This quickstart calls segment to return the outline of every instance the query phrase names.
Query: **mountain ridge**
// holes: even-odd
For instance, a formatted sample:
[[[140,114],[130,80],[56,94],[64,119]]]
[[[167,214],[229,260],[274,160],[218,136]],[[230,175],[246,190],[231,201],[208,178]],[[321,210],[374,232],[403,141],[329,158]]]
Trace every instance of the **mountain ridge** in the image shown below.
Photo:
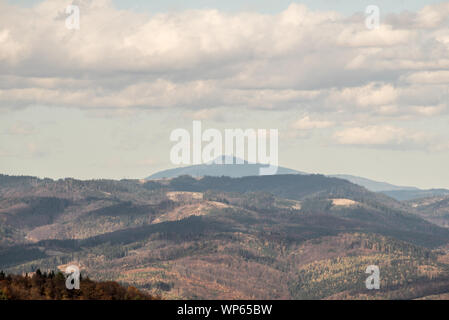
[[[0,268],[12,274],[20,274],[37,270],[50,271],[68,264],[81,265],[90,278],[102,281],[114,281],[131,285],[150,294],[169,299],[288,299],[364,298],[366,294],[364,271],[367,265],[378,265],[382,271],[382,290],[369,295],[373,298],[414,298],[448,292],[441,289],[449,280],[449,248],[449,231],[417,216],[411,206],[342,179],[317,175],[289,175],[255,176],[236,178],[207,176],[200,179],[189,176],[158,180],[111,180],[41,179],[30,177],[0,176]]]
[[[237,158],[231,156],[233,164],[218,164],[215,162],[229,157],[222,156],[206,164],[202,164],[170,169],[159,171],[145,178],[145,180],[165,179],[188,175],[193,177],[216,176],[240,177],[251,176],[255,176],[259,175],[259,170],[267,165],[256,163],[249,163],[246,161],[240,160],[244,164],[237,164]],[[343,179],[364,187],[373,192],[380,192],[398,200],[411,200],[420,198],[445,195],[449,195],[449,190],[441,188],[439,189],[421,189],[416,187],[404,186],[399,186],[385,182],[376,181],[371,179],[345,174],[334,174],[326,176]],[[291,174],[295,174],[308,175],[308,173],[284,167],[279,167],[276,175]]]

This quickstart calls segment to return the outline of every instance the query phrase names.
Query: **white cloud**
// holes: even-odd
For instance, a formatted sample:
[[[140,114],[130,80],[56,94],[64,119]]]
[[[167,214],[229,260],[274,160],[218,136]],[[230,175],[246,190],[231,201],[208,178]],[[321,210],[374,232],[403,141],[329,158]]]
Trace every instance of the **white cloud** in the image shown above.
[[[431,106],[413,106],[412,109],[418,114],[424,116],[433,116],[441,114],[447,110],[446,106],[443,104],[439,104],[441,105]]]
[[[416,19],[418,26],[425,28],[434,28],[440,26],[446,22],[448,18],[449,12],[449,3],[445,2],[435,5],[430,5],[425,7],[418,12]]]
[[[429,136],[420,132],[412,132],[405,129],[389,125],[374,125],[372,126],[347,128],[334,133],[334,139],[340,144],[347,145],[382,146],[388,146],[392,147],[406,145],[411,146],[425,144],[428,142]]]
[[[326,128],[333,126],[334,123],[330,121],[311,120],[309,116],[304,116],[292,124],[292,128],[302,130],[321,129]]]
[[[429,71],[419,72],[413,73],[405,77],[405,81],[416,84],[449,84],[449,71],[447,70],[441,70],[437,71]]]
[[[226,106],[258,108],[295,108],[299,106],[318,107],[329,94],[331,99],[339,94],[351,113],[352,102],[362,106],[395,104],[398,88],[396,82],[411,71],[428,72],[428,68],[449,66],[445,39],[449,37],[441,22],[449,15],[444,6],[431,6],[422,10],[405,24],[398,19],[384,22],[378,30],[366,30],[363,15],[346,18],[335,12],[310,11],[305,5],[293,4],[279,14],[273,15],[254,13],[225,13],[215,10],[197,10],[153,15],[115,8],[110,1],[79,1],[81,16],[81,30],[75,31],[65,29],[65,7],[57,0],[47,0],[35,7],[22,8],[4,2],[0,3],[0,41],[2,49],[0,53],[0,72],[14,76],[0,77],[0,107],[10,107],[37,104],[84,107],[189,107],[203,109]],[[436,14],[438,20],[432,32],[419,32],[425,21],[434,19]],[[432,50],[421,43],[433,43]]]
[[[194,120],[205,120],[224,121],[226,117],[227,118],[229,111],[230,110],[222,110],[217,108],[214,108],[210,109],[202,109],[188,114],[188,116]]]
[[[0,62],[5,62],[13,64],[20,58],[22,48],[21,48],[20,44],[15,41],[12,38],[8,29],[0,30],[0,47],[2,48],[0,51]]]
[[[361,29],[359,25],[355,28],[346,28],[338,35],[337,42],[340,45],[354,47],[385,47],[405,44],[409,42],[414,34],[408,30],[396,30],[390,25],[382,25],[377,29],[373,30]]]
[[[449,6],[445,4],[429,6],[416,13],[394,14],[383,20],[378,30],[366,30],[363,14],[348,17],[329,11],[313,11],[300,4],[293,4],[277,15],[246,12],[226,13],[215,10],[193,10],[151,15],[128,10],[118,10],[109,0],[80,0],[81,29],[77,31],[65,29],[65,5],[58,0],[47,0],[35,7],[21,7],[0,1],[0,108],[7,109],[38,105],[92,109],[91,114],[105,115],[116,113],[125,114],[139,108],[184,108],[186,115],[199,119],[223,120],[222,110],[290,110],[293,120],[300,114],[314,114],[313,118],[306,116],[297,120],[291,127],[302,130],[329,128],[335,123],[359,123],[337,133],[335,137],[341,143],[357,142],[355,136],[358,132],[369,142],[396,144],[411,141],[401,129],[378,124],[381,119],[388,118],[403,121],[422,117],[431,118],[446,113],[449,95],[446,87],[449,81],[449,32],[445,22],[449,16]],[[376,129],[380,130],[378,137],[369,138]]]
[[[340,90],[335,89],[331,91],[328,97],[328,104],[336,104],[355,105],[359,107],[365,107],[386,105],[395,103],[398,97],[398,90],[390,84],[379,85],[374,83],[371,83],[365,86],[345,88]]]

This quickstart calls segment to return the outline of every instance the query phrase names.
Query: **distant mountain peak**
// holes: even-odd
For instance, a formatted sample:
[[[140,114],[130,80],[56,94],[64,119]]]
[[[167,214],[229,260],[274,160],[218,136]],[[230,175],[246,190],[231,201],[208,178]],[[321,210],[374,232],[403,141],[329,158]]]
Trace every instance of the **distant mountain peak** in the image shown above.
[[[195,165],[171,169],[166,170],[155,173],[145,179],[147,180],[167,178],[172,178],[184,175],[189,175],[193,177],[212,176],[224,176],[235,177],[258,176],[260,172],[259,168],[265,168],[270,164],[252,163],[247,161],[233,156],[226,155],[222,155],[205,164]],[[282,167],[278,167],[277,174],[305,174],[302,172],[291,169]]]
[[[222,155],[215,158],[215,159],[210,161],[206,163],[206,165],[221,164],[254,164],[256,163],[251,163],[243,159],[235,157],[236,156],[230,155]]]

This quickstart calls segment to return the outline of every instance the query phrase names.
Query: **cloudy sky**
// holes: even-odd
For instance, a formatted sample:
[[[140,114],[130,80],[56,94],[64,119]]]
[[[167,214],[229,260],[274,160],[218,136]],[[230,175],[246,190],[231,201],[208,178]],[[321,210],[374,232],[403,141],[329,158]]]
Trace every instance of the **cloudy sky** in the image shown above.
[[[398,184],[422,187],[449,187],[449,2],[412,0],[366,1],[321,0],[296,2],[268,0],[234,1],[214,0],[126,1],[94,0],[64,1],[58,0],[0,1],[0,173],[22,174],[56,178],[142,178],[158,170],[173,167],[168,156],[173,143],[169,141],[170,132],[177,128],[191,129],[193,120],[201,120],[204,128],[279,128],[279,164],[305,172],[329,174],[346,173]],[[66,7],[72,3],[80,7],[80,30],[66,29]],[[378,5],[381,13],[379,29],[369,30],[365,23],[366,5]]]

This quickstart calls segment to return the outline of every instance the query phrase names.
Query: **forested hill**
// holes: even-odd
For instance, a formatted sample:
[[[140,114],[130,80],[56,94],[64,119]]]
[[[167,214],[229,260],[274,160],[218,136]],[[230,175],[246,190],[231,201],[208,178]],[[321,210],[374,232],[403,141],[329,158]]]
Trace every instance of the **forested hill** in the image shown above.
[[[93,281],[88,278],[81,278],[80,285],[80,289],[67,290],[65,282],[66,282],[65,276],[60,272],[56,272],[42,273],[39,269],[32,275],[7,275],[2,271],[0,271],[0,300],[154,300],[159,298],[145,293],[132,286],[126,288],[114,281],[101,282]]]
[[[243,193],[248,192],[268,192],[280,197],[299,200],[306,198],[323,196],[328,198],[329,196],[342,197],[350,197],[354,200],[370,199],[379,200],[393,204],[398,202],[381,194],[371,192],[360,186],[343,179],[327,177],[323,175],[294,175],[281,175],[253,176],[237,178],[223,177],[212,177],[208,176],[198,179],[188,176],[183,176],[171,179],[167,183],[155,181],[146,182],[145,186],[156,188],[164,184],[174,190],[179,191],[190,191],[203,192],[207,190],[212,190]]]
[[[57,270],[68,264],[82,265],[89,276],[98,281],[117,281],[117,283],[82,280],[80,294],[67,292],[60,274],[51,274],[30,277],[14,276],[2,280],[1,296],[12,299],[120,299],[149,298],[131,289],[120,287],[118,283],[129,284],[146,293],[168,299],[285,299],[408,298],[417,298],[449,292],[449,230],[418,217],[419,208],[367,190],[346,180],[318,175],[277,175],[235,178],[223,177],[194,178],[189,176],[150,181],[138,180],[110,180],[42,179],[31,177],[0,176],[0,268],[11,274],[23,274],[40,270]],[[366,296],[365,270],[368,265],[378,265],[382,275],[381,291]]]

